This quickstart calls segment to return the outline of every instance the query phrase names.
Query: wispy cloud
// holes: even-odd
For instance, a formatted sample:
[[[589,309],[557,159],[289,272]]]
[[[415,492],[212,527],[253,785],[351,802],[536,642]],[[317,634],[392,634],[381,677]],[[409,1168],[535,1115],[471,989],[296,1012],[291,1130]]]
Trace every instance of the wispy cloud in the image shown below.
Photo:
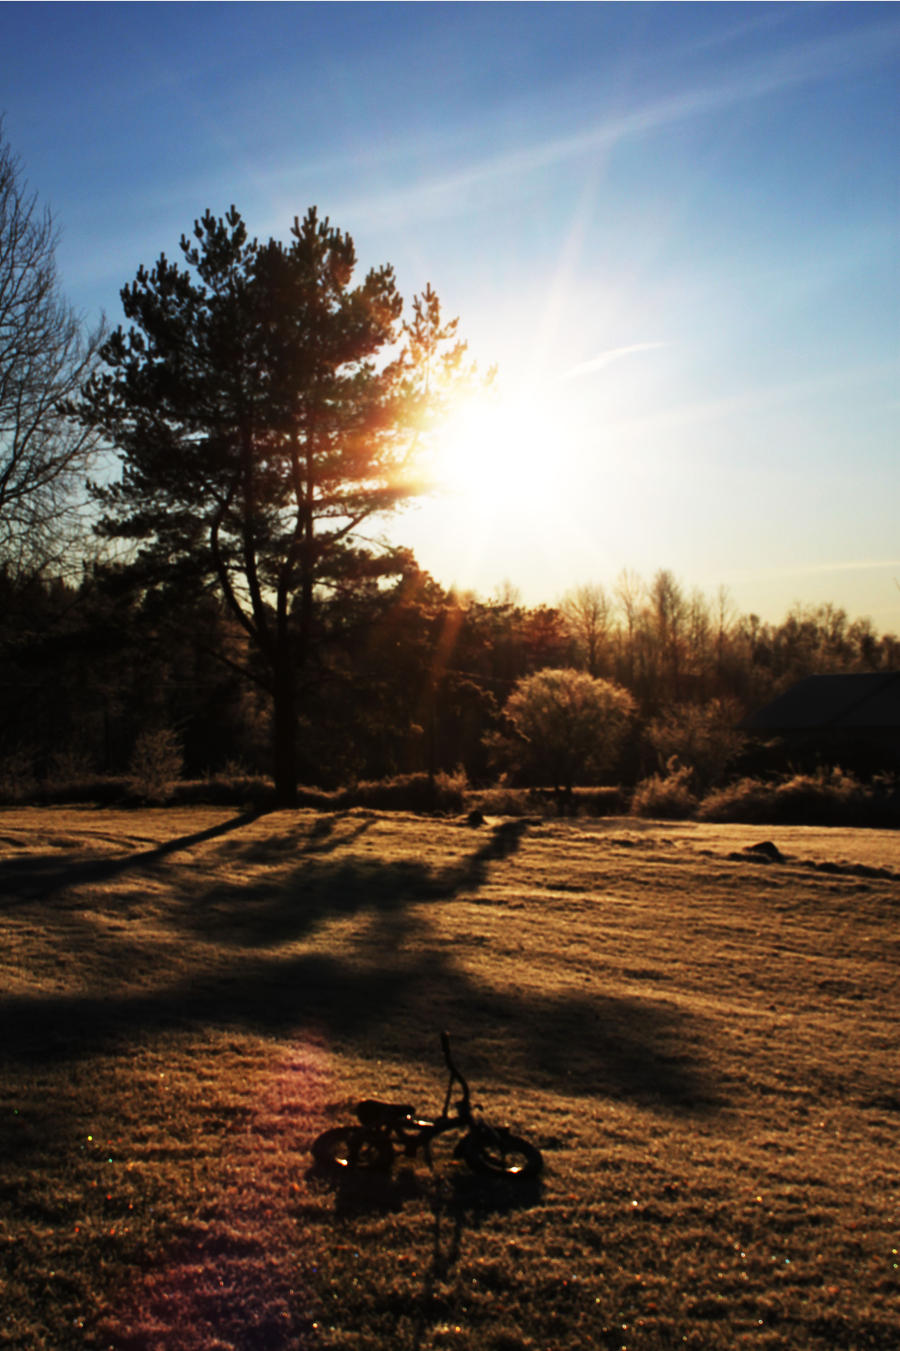
[[[722,77],[610,115],[568,134],[537,140],[398,189],[341,204],[341,210],[376,221],[453,215],[471,209],[473,194],[485,187],[491,195],[504,191],[503,182],[538,172],[572,159],[613,147],[618,143],[698,117],[713,116],[729,108],[768,97],[780,91],[857,72],[895,59],[900,40],[900,22],[892,20],[812,42],[787,46],[734,67]]]
[[[658,349],[667,345],[661,341],[651,341],[617,347],[605,350],[592,358],[576,365],[558,377],[562,381],[568,381],[602,369],[624,357],[636,353]]]
[[[733,569],[724,573],[726,580],[775,579],[786,577],[808,577],[855,572],[891,571],[900,573],[900,559],[888,560],[864,559],[819,562],[800,565],[785,565],[757,568]]]

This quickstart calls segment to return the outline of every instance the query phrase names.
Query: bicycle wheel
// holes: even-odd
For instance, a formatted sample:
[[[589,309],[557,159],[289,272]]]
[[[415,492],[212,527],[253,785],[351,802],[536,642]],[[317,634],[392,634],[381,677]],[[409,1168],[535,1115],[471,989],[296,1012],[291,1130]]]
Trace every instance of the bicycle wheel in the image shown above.
[[[461,1153],[469,1167],[478,1172],[498,1176],[526,1178],[535,1177],[542,1171],[543,1161],[540,1151],[528,1142],[503,1130],[486,1129],[466,1136],[461,1142]]]
[[[320,1166],[332,1170],[352,1170],[356,1169],[385,1170],[390,1167],[394,1151],[390,1138],[381,1133],[377,1133],[360,1126],[342,1126],[328,1130],[318,1137],[312,1147],[313,1157]]]

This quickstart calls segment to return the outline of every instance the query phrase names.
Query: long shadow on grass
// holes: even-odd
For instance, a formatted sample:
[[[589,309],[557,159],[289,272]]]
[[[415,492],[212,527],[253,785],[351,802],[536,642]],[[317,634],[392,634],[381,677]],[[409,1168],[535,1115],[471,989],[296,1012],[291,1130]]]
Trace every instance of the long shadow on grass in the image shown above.
[[[255,821],[265,814],[261,809],[243,813],[202,831],[174,838],[152,848],[110,858],[86,859],[61,854],[35,855],[0,862],[0,906],[6,908],[50,899],[67,888],[106,882],[131,871],[153,866],[174,853],[227,834]]]
[[[313,954],[235,964],[149,994],[102,996],[18,996],[0,1000],[2,1055],[29,1063],[75,1061],[101,1051],[124,1051],[150,1034],[189,1032],[198,1027],[229,1027],[283,1037],[312,1031],[369,1048],[373,1057],[388,1052],[419,1060],[435,1071],[434,1103],[420,1104],[419,1110],[435,1108],[441,1092],[441,1069],[437,1056],[437,1031],[445,1024],[461,1034],[462,1045],[476,1052],[464,1062],[479,1101],[490,1101],[491,1089],[521,1082],[578,1097],[606,1096],[643,1102],[664,1111],[705,1111],[717,1105],[717,1094],[704,1069],[697,1021],[673,1005],[625,997],[525,993],[494,989],[461,970],[446,952],[425,951],[360,962]],[[491,1064],[477,1048],[488,1041],[500,1047],[500,1063]],[[405,1028],[402,1045],[397,1044],[397,1028]]]
[[[222,847],[220,855],[223,860],[258,866],[281,866],[298,858],[314,858],[329,854],[354,842],[375,824],[375,816],[359,818],[346,811],[338,811],[321,815],[309,826],[303,822],[263,837],[249,840],[238,838],[227,841]],[[349,828],[338,834],[336,827],[349,824]]]
[[[231,1026],[283,1036],[310,1030],[370,1048],[373,1055],[394,1054],[432,1064],[437,1031],[445,1025],[477,1045],[492,1043],[502,1063],[471,1063],[474,1087],[526,1082],[578,1096],[615,1096],[649,1102],[663,1110],[703,1110],[715,1104],[717,1096],[703,1069],[702,1023],[672,1003],[587,993],[535,993],[533,987],[494,986],[489,959],[481,964],[483,978],[457,961],[456,944],[431,929],[428,906],[482,886],[492,861],[510,855],[522,839],[520,823],[497,828],[469,858],[443,870],[408,861],[305,859],[289,875],[251,886],[217,887],[202,900],[190,896],[178,922],[228,942],[234,955],[205,961],[193,977],[144,991],[116,989],[96,994],[15,996],[0,999],[0,1053],[20,1061],[77,1060],[103,1049],[120,1050],[153,1034],[213,1026]],[[352,915],[360,919],[354,947],[339,956],[307,951],[271,952],[278,944],[299,939],[327,918]],[[246,817],[213,829],[220,834]],[[522,922],[518,912],[510,912],[510,925]],[[312,848],[328,840],[323,830]],[[111,941],[98,929],[98,942]]]
[[[293,855],[302,857],[298,865],[287,874],[212,887],[202,898],[189,897],[184,913],[184,925],[208,938],[242,947],[268,947],[304,938],[326,920],[370,910],[384,916],[399,915],[412,905],[451,899],[462,892],[477,891],[486,881],[490,863],[510,857],[518,848],[528,825],[518,820],[499,824],[470,857],[450,867],[436,869],[414,860],[385,861],[376,857],[322,861],[323,852],[351,842],[372,823],[364,820],[352,833],[323,845],[313,840],[302,849],[294,844]],[[244,862],[276,862],[284,858],[285,842],[262,841],[245,844],[235,840],[230,856]]]

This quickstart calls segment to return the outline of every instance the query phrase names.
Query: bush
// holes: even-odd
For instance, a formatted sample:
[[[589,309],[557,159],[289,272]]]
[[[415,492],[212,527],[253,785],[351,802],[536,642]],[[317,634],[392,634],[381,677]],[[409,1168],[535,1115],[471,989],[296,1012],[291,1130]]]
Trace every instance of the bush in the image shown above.
[[[33,800],[39,801],[42,805],[87,804],[107,806],[118,806],[126,802],[133,793],[133,782],[124,775],[116,776],[85,772],[82,776],[47,780]]]
[[[543,815],[559,815],[571,818],[580,816],[591,817],[605,817],[627,811],[631,795],[618,785],[592,787],[576,787],[569,791],[534,788],[529,791],[527,810],[539,812]]]
[[[645,732],[646,740],[658,755],[660,763],[666,764],[676,757],[680,763],[691,767],[695,783],[707,788],[720,782],[729,763],[735,759],[746,739],[735,727],[741,716],[740,706],[731,699],[713,699],[704,705],[688,704],[678,705],[650,723]]]
[[[540,804],[536,804],[535,795],[528,790],[516,788],[502,782],[494,787],[482,789],[467,794],[466,807],[479,810],[486,815],[499,815],[517,817],[528,815],[540,809]]]
[[[7,805],[18,805],[33,800],[38,786],[33,771],[31,755],[24,751],[19,751],[0,758],[0,803]]]
[[[699,819],[710,821],[735,821],[771,824],[792,824],[897,825],[899,818],[897,785],[889,779],[875,780],[869,787],[838,768],[807,774],[797,774],[772,782],[745,778],[709,794],[698,809]]]
[[[201,805],[250,807],[261,810],[273,807],[275,803],[274,786],[270,778],[248,772],[241,771],[211,775],[200,779],[180,780],[172,786],[169,801],[174,805]]]
[[[439,772],[432,778],[424,773],[400,775],[384,780],[360,783],[351,788],[339,791],[335,796],[337,805],[344,808],[358,806],[374,809],[419,812],[436,812],[452,813],[461,812],[465,807],[467,783],[464,771],[458,770],[453,774]]]
[[[619,786],[579,788],[573,790],[573,806],[576,814],[594,817],[601,817],[620,814],[627,810],[628,804],[627,789],[625,795]]]
[[[635,710],[634,699],[625,689],[611,681],[596,679],[578,670],[545,668],[517,681],[502,711],[510,733],[492,732],[484,740],[492,762],[539,786],[548,784],[569,794],[577,782],[596,781],[599,775],[614,765]]]
[[[635,788],[631,800],[631,811],[634,815],[674,819],[684,819],[693,815],[697,806],[697,799],[691,787],[692,772],[689,766],[679,766],[670,760],[664,775],[653,775],[639,782]]]
[[[183,766],[183,751],[176,734],[169,729],[162,728],[144,732],[138,737],[129,767],[129,782],[133,794],[143,801],[151,803],[162,803],[170,798]]]

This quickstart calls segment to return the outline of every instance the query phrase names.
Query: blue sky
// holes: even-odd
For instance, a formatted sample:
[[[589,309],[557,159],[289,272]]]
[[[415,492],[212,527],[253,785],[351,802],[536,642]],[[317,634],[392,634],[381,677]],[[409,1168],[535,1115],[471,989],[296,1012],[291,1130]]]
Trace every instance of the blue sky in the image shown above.
[[[529,602],[554,601],[571,585],[668,567],[689,587],[728,586],[738,608],[778,620],[792,602],[833,601],[900,633],[900,478],[898,474],[900,302],[900,5],[6,4],[0,8],[0,102],[7,136],[64,230],[58,258],[67,295],[86,316],[119,320],[118,288],[177,241],[203,211],[237,205],[255,234],[282,236],[312,202],[355,238],[362,266],[391,261],[406,296],[431,281],[482,365],[498,364],[505,415],[482,435],[467,423],[457,459],[470,467],[452,495],[404,514],[395,530],[440,581],[491,593],[508,579]]]

